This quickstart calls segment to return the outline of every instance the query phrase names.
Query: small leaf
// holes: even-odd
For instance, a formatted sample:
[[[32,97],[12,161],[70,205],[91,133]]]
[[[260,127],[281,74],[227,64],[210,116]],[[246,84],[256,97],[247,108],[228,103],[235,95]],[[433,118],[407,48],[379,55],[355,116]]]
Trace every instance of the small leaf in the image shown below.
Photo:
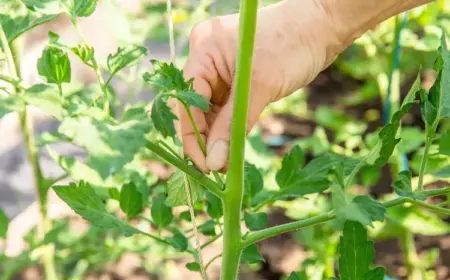
[[[172,209],[167,205],[165,201],[165,197],[161,196],[156,196],[158,197],[153,197],[152,202],[151,211],[152,219],[156,226],[161,227],[165,227],[170,224],[173,218]]]
[[[205,112],[208,112],[209,108],[209,102],[204,96],[194,92],[190,91],[183,91],[176,94],[177,98],[187,104],[198,108]]]
[[[133,183],[129,183],[122,186],[120,194],[120,207],[123,212],[130,218],[135,216],[142,212],[144,206],[143,203],[143,198],[141,193],[137,189],[136,185]]]
[[[185,211],[181,213],[180,213],[179,217],[181,217],[179,218],[187,221],[190,222],[192,221],[192,217],[191,216],[190,211]]]
[[[74,47],[71,48],[71,50],[76,56],[80,58],[82,62],[90,66],[91,66],[90,62],[91,63],[94,57],[94,50],[92,46],[87,45],[83,44],[79,44]]]
[[[219,219],[223,216],[222,201],[218,197],[213,194],[209,192],[206,192],[207,212],[210,217],[214,219]]]
[[[153,73],[145,73],[143,76],[144,81],[156,87],[159,91],[168,92],[174,91],[179,92],[188,91],[192,91],[192,81],[185,81],[183,71],[178,69],[173,63],[160,62],[156,60],[151,60],[154,69]]]
[[[252,198],[263,189],[264,185],[264,180],[262,175],[258,168],[254,165],[246,161],[244,167],[244,194],[243,203],[245,207],[251,206],[251,202]]]
[[[185,175],[184,173],[179,170],[177,170],[170,178],[167,184],[167,191],[168,195],[167,202],[168,205],[173,207],[183,205],[188,205],[188,200],[187,200],[185,184],[185,179],[189,185],[192,202],[195,203],[201,200],[203,196],[203,186],[199,185],[197,181],[193,180]]]
[[[244,215],[244,220],[246,225],[249,230],[254,231],[261,230],[265,228],[268,222],[268,217],[266,213],[247,213],[247,211]]]
[[[6,239],[8,229],[9,221],[9,220],[7,216],[4,211],[0,208],[0,239]]]
[[[91,222],[95,226],[107,229],[117,229],[122,231],[127,237],[140,232],[138,230],[119,219],[115,216],[107,212],[104,204],[100,197],[95,192],[93,188],[87,182],[80,182],[78,186],[72,182],[69,186],[55,186],[53,188],[57,195],[71,207],[74,211],[85,219]]]
[[[68,8],[70,15],[75,18],[76,17],[87,17],[89,16],[95,11],[97,3],[97,0],[66,0],[65,4]]]
[[[63,106],[63,100],[59,94],[57,87],[53,85],[43,84],[36,84],[26,90],[23,96],[24,100],[29,104],[34,106],[45,112],[50,114],[59,120],[62,120],[66,114],[66,111]]]
[[[41,57],[38,60],[38,72],[40,76],[44,78],[49,83],[60,84],[65,83],[69,83],[71,80],[71,74],[70,61],[67,53],[58,47],[52,46],[47,46],[44,50]]]
[[[115,188],[109,188],[108,190],[108,194],[111,200],[112,199],[118,201],[120,201],[120,192]]]
[[[421,113],[422,119],[429,127],[433,126],[435,122],[438,117],[438,112],[436,107],[427,99],[421,104]]]
[[[298,273],[294,272],[293,271],[287,279],[288,280],[301,280],[300,275]]]
[[[156,129],[165,137],[175,137],[176,133],[175,127],[173,122],[178,119],[176,115],[172,113],[171,109],[167,106],[167,102],[162,95],[158,95],[154,100],[151,112],[151,118],[154,124]]]
[[[416,193],[412,190],[411,181],[412,176],[411,171],[403,171],[398,174],[397,178],[393,183],[393,187],[396,193],[400,196],[404,197],[408,197],[421,200],[425,198],[424,196],[417,193]]]
[[[147,55],[148,51],[145,47],[134,45],[130,45],[122,48],[119,48],[117,52],[113,55],[109,55],[107,59],[107,64],[110,71],[113,76],[115,74],[124,68],[127,67],[133,66],[137,64],[141,58]]]
[[[188,240],[180,231],[176,230],[177,231],[173,232],[173,236],[165,239],[174,247],[174,248],[182,252],[187,250],[188,246]]]
[[[186,268],[191,271],[198,272],[202,271],[201,270],[200,264],[197,262],[186,263]]]
[[[263,262],[265,261],[259,250],[259,248],[255,245],[254,244],[247,247],[243,250],[242,255],[240,261],[240,263],[250,263],[250,264],[254,263]]]
[[[346,221],[344,228],[343,235],[340,239],[339,250],[340,255],[339,264],[340,280],[361,280],[365,279],[378,280],[383,280],[385,272],[384,268],[376,268],[372,270],[370,268],[375,257],[374,246],[373,242],[368,240],[367,230],[359,223],[350,221]]]
[[[281,189],[292,187],[295,183],[298,172],[303,168],[304,160],[304,154],[300,147],[297,145],[292,148],[290,152],[284,155],[282,162],[282,167],[276,175],[276,180]]]
[[[199,227],[200,232],[206,236],[214,236],[216,235],[215,228],[216,224],[214,221],[210,220],[206,222]]]
[[[450,129],[449,129],[441,135],[439,145],[439,153],[441,154],[450,156]]]

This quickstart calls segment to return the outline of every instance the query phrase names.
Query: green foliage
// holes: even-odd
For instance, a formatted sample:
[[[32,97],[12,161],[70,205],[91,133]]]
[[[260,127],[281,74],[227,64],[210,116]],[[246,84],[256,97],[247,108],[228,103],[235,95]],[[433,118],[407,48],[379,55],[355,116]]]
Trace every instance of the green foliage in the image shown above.
[[[343,236],[340,238],[339,251],[340,256],[339,263],[340,280],[360,280],[365,279],[376,280],[380,280],[384,279],[385,269],[379,267],[371,270],[370,267],[374,259],[375,255],[373,242],[368,240],[367,231],[360,223],[356,222],[347,221],[344,227]]]
[[[439,143],[439,152],[440,154],[450,156],[450,129],[449,129],[441,135]]]
[[[188,247],[188,240],[180,231],[176,230],[173,235],[173,236],[166,239],[174,248],[180,251],[186,251]]]
[[[287,279],[288,280],[301,280],[300,275],[298,273],[294,272],[293,271]]]
[[[75,55],[81,59],[81,61],[87,65],[92,66],[91,64],[94,56],[94,50],[92,46],[90,46],[83,44],[79,44],[74,47],[71,48],[71,50]]]
[[[265,228],[268,222],[268,217],[266,213],[250,213],[246,212],[244,215],[244,220],[246,225],[249,230],[254,231],[260,230]]]
[[[396,193],[400,196],[404,197],[408,197],[416,199],[423,199],[425,198],[421,195],[416,193],[412,190],[411,181],[412,176],[411,171],[403,171],[398,174],[397,178],[393,183],[393,187]]]
[[[0,208],[0,239],[6,239],[8,229],[9,221],[9,220],[5,212]]]
[[[191,271],[198,272],[202,271],[201,270],[200,264],[197,262],[186,263],[186,268]]]
[[[127,67],[133,66],[137,64],[141,58],[147,55],[148,51],[145,47],[134,45],[131,45],[121,48],[114,54],[108,56],[107,60],[107,64],[108,68],[112,75],[114,75],[121,70]]]
[[[67,186],[55,186],[53,188],[57,195],[64,201],[78,214],[85,219],[91,222],[95,226],[106,229],[116,229],[122,231],[126,236],[130,236],[139,232],[138,230],[125,223],[112,214],[108,213],[102,200],[95,192],[93,188],[86,182],[81,182],[77,185],[73,183]]]
[[[173,207],[181,205],[188,205],[188,202],[186,194],[185,183],[185,179],[189,185],[191,196],[192,202],[195,203],[199,201],[203,198],[203,187],[196,181],[188,177],[182,172],[178,170],[173,174],[167,183],[167,194],[168,192],[167,204]]]
[[[23,16],[12,17],[8,14],[4,14],[0,13],[0,23],[6,35],[8,42],[12,42],[21,35],[27,32],[40,25],[50,21],[56,18],[59,14],[55,14],[40,16],[30,12],[27,15]]]
[[[250,263],[248,264],[263,262],[265,261],[259,250],[259,248],[255,245],[251,245],[249,246],[243,250],[240,261],[242,263]]]
[[[134,183],[129,183],[122,186],[120,193],[120,207],[124,213],[126,213],[129,218],[138,215],[143,210],[144,204],[143,205],[144,199]]]
[[[245,162],[244,169],[244,194],[243,203],[246,208],[252,205],[252,199],[263,189],[264,185],[264,179],[261,173],[257,167],[249,162]]]
[[[66,5],[71,16],[75,18],[76,17],[87,17],[89,16],[95,11],[97,3],[97,0],[66,0],[65,5]]]
[[[214,219],[220,219],[223,215],[222,201],[219,198],[208,191],[207,193],[206,191],[206,198],[207,208],[206,210],[209,216]]]
[[[49,83],[60,84],[65,83],[69,83],[71,80],[71,74],[70,61],[67,53],[58,47],[54,46],[47,46],[44,50],[41,57],[39,58],[37,67],[39,75],[44,78]]]
[[[163,196],[157,196],[152,198],[151,212],[152,218],[155,225],[163,228],[167,226],[172,222],[173,218],[172,210],[166,203],[166,198]]]
[[[143,76],[144,81],[154,86],[161,92],[169,92],[173,90],[180,91],[192,91],[192,81],[185,81],[183,71],[180,70],[172,63],[161,62],[156,60],[151,60],[154,69],[154,73],[145,73]]]
[[[151,118],[156,129],[165,137],[175,137],[176,132],[174,124],[174,120],[178,120],[177,116],[173,114],[167,104],[167,100],[165,100],[165,96],[162,95],[155,98],[151,112]]]
[[[63,1],[59,0],[22,0],[22,1],[26,6],[30,10],[44,14],[58,14],[62,12],[63,10]]]

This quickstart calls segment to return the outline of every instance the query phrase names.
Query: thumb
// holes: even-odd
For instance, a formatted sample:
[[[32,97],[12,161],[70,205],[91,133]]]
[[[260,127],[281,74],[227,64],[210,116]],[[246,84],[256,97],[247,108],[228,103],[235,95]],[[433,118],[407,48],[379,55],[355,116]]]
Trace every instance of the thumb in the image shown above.
[[[231,127],[233,122],[234,92],[227,102],[222,108],[218,114],[210,129],[207,141],[207,153],[206,164],[207,168],[213,171],[223,171],[227,169],[228,163],[231,134]],[[247,133],[251,130],[256,122],[257,122],[260,115],[269,102],[269,95],[261,91],[258,92],[258,87],[252,86],[252,91],[250,97],[247,127]]]

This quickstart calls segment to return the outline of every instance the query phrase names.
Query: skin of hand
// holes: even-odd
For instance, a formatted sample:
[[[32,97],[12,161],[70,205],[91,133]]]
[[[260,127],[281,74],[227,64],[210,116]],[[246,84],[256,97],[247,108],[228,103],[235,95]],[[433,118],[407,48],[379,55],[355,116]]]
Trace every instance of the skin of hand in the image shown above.
[[[365,31],[392,15],[430,1],[424,0],[401,1],[397,0],[378,0],[286,0],[276,4],[259,9],[255,40],[249,111],[247,129],[248,133],[257,121],[264,108],[270,103],[278,100],[307,85],[323,70],[333,62],[337,55]],[[191,158],[198,168],[204,172],[215,171],[225,171],[227,167],[234,98],[233,84],[234,80],[239,24],[239,16],[235,14],[213,18],[200,23],[192,30],[190,38],[190,52],[184,68],[184,74],[187,79],[194,78],[194,90],[205,96],[211,103],[210,111],[206,113],[192,107],[193,116],[207,147],[207,156],[203,154],[185,111],[179,105],[177,111],[179,118],[178,132],[184,144],[184,153]],[[347,8],[352,7],[353,12]]]

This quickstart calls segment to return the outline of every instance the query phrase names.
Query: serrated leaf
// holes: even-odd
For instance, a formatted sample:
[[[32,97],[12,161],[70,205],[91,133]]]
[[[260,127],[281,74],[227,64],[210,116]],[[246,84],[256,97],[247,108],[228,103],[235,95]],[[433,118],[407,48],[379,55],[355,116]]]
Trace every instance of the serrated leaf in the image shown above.
[[[173,236],[171,237],[166,238],[166,242],[167,241],[176,249],[182,252],[187,250],[188,246],[188,239],[179,231],[177,230],[173,232]]]
[[[22,1],[26,6],[30,10],[44,14],[58,14],[62,12],[64,8],[63,6],[63,2],[60,0],[22,0]]]
[[[393,187],[396,193],[400,196],[404,197],[408,197],[421,200],[426,198],[424,196],[414,192],[412,189],[411,181],[412,175],[411,171],[403,171],[398,174],[397,178],[393,183]]]
[[[6,239],[8,229],[9,221],[9,220],[5,212],[0,208],[0,239]]]
[[[173,218],[172,210],[166,203],[166,198],[163,196],[156,196],[158,197],[153,197],[152,201],[151,210],[152,219],[156,226],[161,227],[165,227],[170,224]]]
[[[194,92],[190,91],[182,91],[176,94],[176,95],[180,100],[189,105],[200,109],[205,112],[209,112],[209,102],[204,96]]]
[[[402,103],[402,107],[406,106],[411,103],[414,103],[416,98],[417,93],[421,90],[421,83],[422,85],[421,78],[421,72],[419,69],[419,72],[407,95],[404,99]]]
[[[450,129],[449,129],[441,135],[439,143],[439,153],[441,154],[450,156]]]
[[[65,118],[59,128],[59,132],[71,139],[73,143],[84,148],[88,151],[89,158],[88,161],[91,167],[98,171],[101,176],[104,179],[115,172],[121,169],[126,164],[132,161],[138,151],[145,146],[147,142],[146,135],[152,128],[151,124],[146,117],[144,111],[141,116],[135,115],[135,118],[125,119],[118,123],[107,120],[100,120],[86,116],[82,116],[75,118]],[[131,108],[126,111],[134,109]]]
[[[117,52],[113,55],[109,55],[107,59],[107,66],[113,76],[115,74],[124,68],[127,67],[133,66],[137,64],[141,58],[147,55],[148,51],[145,47],[134,45],[130,45],[122,48],[119,48]]]
[[[10,15],[4,14],[0,14],[0,24],[4,30],[7,39],[10,43],[24,33],[31,30],[35,27],[50,21],[56,18],[59,14],[54,14],[41,16],[29,13],[25,16],[20,16],[12,18]]]
[[[185,178],[187,182],[188,182],[191,196],[192,202],[195,203],[201,200],[203,196],[203,187],[196,181],[187,176],[178,169],[169,179],[166,186],[168,195],[167,202],[168,205],[173,207],[183,205],[188,205],[188,200],[187,200],[185,184]]]
[[[268,222],[268,215],[265,213],[250,213],[246,212],[244,215],[244,220],[246,225],[249,230],[254,231],[261,230],[265,228]]]
[[[206,194],[207,212],[210,217],[216,219],[220,219],[223,215],[222,201],[216,196],[210,192],[208,191]]]
[[[343,235],[340,239],[339,250],[340,255],[339,264],[340,280],[361,280],[365,279],[378,280],[383,280],[385,272],[384,268],[376,268],[372,270],[370,268],[375,257],[374,246],[373,242],[368,240],[367,230],[359,222],[346,221],[344,228]]]
[[[287,279],[288,280],[301,280],[300,275],[298,273],[294,272],[293,271]]]
[[[192,81],[185,81],[183,71],[178,69],[173,63],[160,62],[156,60],[151,60],[154,70],[152,73],[145,73],[143,76],[144,81],[156,87],[160,91],[167,92],[174,91],[179,92],[188,91],[192,91]]]
[[[290,152],[284,155],[282,162],[282,166],[280,170],[276,173],[276,180],[280,188],[283,189],[291,187],[296,185],[296,178],[299,172],[303,168],[304,160],[305,160],[303,150],[297,145],[292,148]]]
[[[175,127],[173,122],[178,119],[176,115],[172,113],[171,109],[167,106],[167,102],[162,95],[156,97],[153,103],[151,114],[151,118],[156,129],[165,137],[175,137],[176,133]]]
[[[191,271],[198,272],[202,271],[201,270],[200,264],[197,262],[186,263],[186,268]]]
[[[255,195],[263,189],[264,185],[264,180],[262,175],[258,168],[254,165],[246,161],[244,165],[244,194],[243,203],[245,208],[251,206],[251,201]]]
[[[53,85],[43,84],[36,84],[26,90],[23,96],[24,100],[29,104],[34,106],[45,112],[50,114],[59,120],[62,120],[66,114],[66,111],[63,106],[63,100],[59,94],[57,87]]]
[[[74,17],[87,17],[89,16],[95,11],[97,3],[97,0],[66,0],[66,2],[65,3],[71,16]]]
[[[263,262],[265,261],[259,250],[259,248],[255,245],[254,244],[249,246],[244,249],[241,256],[240,263],[250,263],[250,264],[254,263]]]
[[[38,60],[38,64],[37,66],[39,75],[45,79],[49,83],[60,84],[65,83],[69,83],[71,80],[71,70],[70,61],[67,53],[58,47],[52,46],[47,46],[44,50],[41,57]]]
[[[83,44],[79,44],[74,47],[71,48],[71,50],[76,56],[80,58],[82,62],[90,66],[93,58],[94,58],[94,51],[93,47],[88,45]]]
[[[138,230],[119,219],[115,216],[107,212],[104,204],[100,197],[95,192],[93,188],[87,182],[80,182],[78,186],[72,182],[69,186],[55,186],[53,188],[57,195],[71,207],[74,211],[85,219],[91,222],[95,226],[106,229],[117,229],[122,231],[127,237],[140,232]]]
[[[142,212],[144,206],[143,203],[143,199],[142,195],[138,190],[134,183],[129,183],[122,186],[120,193],[120,207],[123,212],[127,214],[127,217],[133,217],[137,215]]]

